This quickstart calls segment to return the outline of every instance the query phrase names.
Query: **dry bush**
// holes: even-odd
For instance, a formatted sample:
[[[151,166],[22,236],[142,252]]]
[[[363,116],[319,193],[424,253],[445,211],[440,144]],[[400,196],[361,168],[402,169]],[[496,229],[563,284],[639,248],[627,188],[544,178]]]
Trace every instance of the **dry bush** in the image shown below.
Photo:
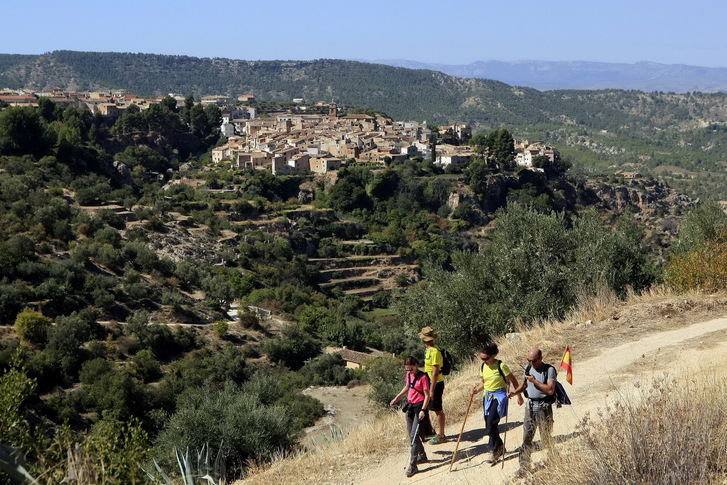
[[[576,303],[574,309],[565,320],[575,320],[579,321],[594,320],[600,320],[607,317],[621,302],[615,292],[606,285],[601,285],[593,292],[584,290],[576,296]]]
[[[647,483],[651,485],[666,484],[722,484],[727,477],[727,411],[721,399],[727,394],[727,374],[717,375],[706,373],[693,373],[680,378],[658,377],[638,396],[620,396],[593,420],[586,418],[580,426],[581,436],[568,447],[564,448],[543,467],[526,479],[527,483],[542,485],[557,483],[565,485]]]

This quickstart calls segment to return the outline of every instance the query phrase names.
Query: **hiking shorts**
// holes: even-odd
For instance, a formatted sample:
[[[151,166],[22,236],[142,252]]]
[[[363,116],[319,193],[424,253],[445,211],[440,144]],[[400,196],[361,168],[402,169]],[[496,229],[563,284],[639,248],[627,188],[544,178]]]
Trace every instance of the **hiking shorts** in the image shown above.
[[[442,402],[444,387],[444,381],[440,381],[435,385],[433,397],[428,405],[428,409],[432,411],[438,412],[443,410],[443,406]]]

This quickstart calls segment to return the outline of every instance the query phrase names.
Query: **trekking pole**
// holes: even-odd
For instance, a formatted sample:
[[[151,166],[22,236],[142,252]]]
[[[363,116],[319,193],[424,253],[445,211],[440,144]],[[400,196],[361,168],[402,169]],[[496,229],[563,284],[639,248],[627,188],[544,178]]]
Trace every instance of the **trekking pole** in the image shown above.
[[[501,464],[501,468],[504,469],[505,458],[506,448],[506,439],[508,428],[508,417],[509,413],[507,413],[505,417],[505,429],[503,437],[503,451],[501,459],[502,460]]]
[[[421,420],[418,419],[418,415],[417,417],[417,423],[415,428],[414,435],[411,442],[411,447],[413,447],[418,436],[420,425]]]
[[[470,394],[470,397],[466,412],[465,413],[460,433],[458,437],[455,449],[452,458],[449,469],[450,473],[452,471],[452,467],[456,459],[456,457],[467,418],[474,398],[474,394]]]

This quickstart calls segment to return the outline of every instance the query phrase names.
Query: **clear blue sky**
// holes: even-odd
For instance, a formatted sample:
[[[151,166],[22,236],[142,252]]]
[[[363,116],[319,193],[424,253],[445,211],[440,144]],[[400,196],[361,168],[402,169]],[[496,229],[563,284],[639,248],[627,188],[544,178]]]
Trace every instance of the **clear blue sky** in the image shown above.
[[[581,60],[615,62],[649,61],[727,67],[727,36],[724,21],[727,16],[727,3],[723,0],[660,1],[642,0],[577,1],[567,0],[476,1],[342,0],[242,0],[234,1],[148,0],[144,1],[4,0],[0,8],[0,53],[40,53],[61,49],[92,51],[139,52],[244,59],[303,59],[326,58],[365,59],[406,59],[427,62],[460,64],[480,60]]]

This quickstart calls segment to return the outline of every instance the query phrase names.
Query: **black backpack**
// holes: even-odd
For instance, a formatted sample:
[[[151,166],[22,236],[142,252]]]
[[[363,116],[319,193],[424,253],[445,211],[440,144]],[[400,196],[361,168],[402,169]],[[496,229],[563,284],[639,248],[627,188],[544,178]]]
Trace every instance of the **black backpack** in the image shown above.
[[[443,364],[440,370],[440,373],[445,376],[450,374],[455,368],[453,359],[451,355],[448,351],[444,349],[438,348],[438,349],[442,355],[443,360]]]
[[[554,394],[545,398],[544,397],[544,401],[550,403],[555,403],[559,409],[562,405],[570,405],[571,401],[568,396],[564,388],[560,382],[556,381]],[[544,372],[545,376],[545,383],[547,383],[548,377],[548,371],[551,365],[544,363],[545,368]],[[525,369],[525,376],[530,375],[529,373],[532,366],[529,364]],[[527,398],[527,391],[524,391],[525,394]]]

